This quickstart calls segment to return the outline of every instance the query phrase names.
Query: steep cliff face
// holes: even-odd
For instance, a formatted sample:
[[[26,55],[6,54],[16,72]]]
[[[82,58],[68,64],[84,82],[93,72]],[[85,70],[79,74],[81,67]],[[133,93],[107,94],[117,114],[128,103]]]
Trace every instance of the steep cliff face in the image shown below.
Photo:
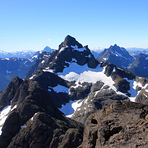
[[[74,38],[68,35],[63,42],[59,45],[59,49],[57,55],[56,54],[55,59],[51,64],[50,62],[51,66],[49,66],[50,69],[54,69],[52,70],[56,73],[61,72],[63,72],[64,69],[70,66],[71,63],[75,63],[82,66],[83,65],[88,64],[86,65],[90,68],[96,68],[99,62],[95,59],[93,55],[90,51],[88,47],[89,46],[84,46],[84,47]]]
[[[15,76],[14,76],[9,84],[5,90],[5,92],[4,90],[0,97],[0,110],[2,110],[5,106],[9,105],[10,102],[13,98],[14,97],[17,90],[20,85],[23,81],[23,80]]]

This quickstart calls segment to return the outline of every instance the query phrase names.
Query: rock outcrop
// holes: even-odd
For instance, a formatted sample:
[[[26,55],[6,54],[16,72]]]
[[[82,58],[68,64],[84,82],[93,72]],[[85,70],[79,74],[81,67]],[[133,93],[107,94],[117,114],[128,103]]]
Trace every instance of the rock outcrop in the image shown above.
[[[121,147],[125,148],[130,147],[141,147],[146,148],[148,144],[148,136],[147,138],[148,132],[147,126],[148,122],[148,106],[136,103],[130,102],[119,101],[115,102],[109,107],[96,112],[96,113],[90,115],[86,121],[85,123],[85,127],[83,139],[83,142],[81,146],[83,148],[99,148],[97,147],[105,148],[112,147],[117,148]]]
[[[13,98],[18,88],[23,81],[23,80],[15,76],[14,76],[9,84],[5,90],[5,91],[2,92],[0,99],[0,110],[2,110],[5,106],[10,105],[10,102]]]

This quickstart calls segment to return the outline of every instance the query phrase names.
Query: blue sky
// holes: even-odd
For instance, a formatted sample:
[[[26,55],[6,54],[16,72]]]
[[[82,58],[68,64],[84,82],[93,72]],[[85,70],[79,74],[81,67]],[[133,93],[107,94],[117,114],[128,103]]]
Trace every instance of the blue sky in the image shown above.
[[[40,50],[47,46],[57,49],[59,45],[64,39],[68,34],[74,37],[81,43],[84,45],[88,45],[91,49],[100,47],[107,48],[111,45],[116,44],[126,48],[131,47],[148,48],[148,0],[41,0],[0,0],[0,50],[12,51],[17,50]]]

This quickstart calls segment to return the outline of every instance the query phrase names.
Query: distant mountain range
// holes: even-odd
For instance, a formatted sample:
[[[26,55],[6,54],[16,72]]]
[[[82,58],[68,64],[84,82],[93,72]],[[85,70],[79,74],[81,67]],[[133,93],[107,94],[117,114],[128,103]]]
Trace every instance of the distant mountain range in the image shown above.
[[[54,51],[50,54],[46,52],[41,52],[34,64],[30,69],[26,79],[21,79],[15,76],[0,96],[0,147],[6,148],[21,147],[66,148],[73,147],[71,148],[82,147],[80,148],[111,147],[139,147],[137,146],[147,147],[148,143],[146,135],[148,134],[147,126],[148,124],[148,79],[137,76],[128,70],[118,66],[117,65],[123,62],[124,66],[128,66],[130,61],[134,60],[125,49],[115,45],[105,50],[104,55],[108,55],[105,58],[111,59],[116,57],[120,59],[117,64],[113,64],[105,61],[97,60],[92,53],[88,46],[84,46],[75,39],[75,38],[68,35],[60,45],[58,50]]]
[[[1,74],[0,80],[1,78],[0,90],[4,90],[6,87],[10,82],[13,76],[17,76],[23,79],[25,77],[26,73],[34,62],[35,61],[35,57],[29,59],[19,58],[0,58],[0,76]]]
[[[139,48],[134,48],[126,50],[125,48],[121,47],[120,47],[115,44],[114,46],[110,46],[108,49],[104,49],[99,55],[97,58],[99,60],[111,63],[119,66],[123,68],[127,69],[132,72],[136,75],[143,77],[148,77],[148,62],[147,58],[148,56],[146,48],[145,50],[139,49],[140,50],[135,50]],[[141,52],[143,53],[140,53]]]
[[[146,77],[148,77],[148,54],[144,54],[140,53],[136,58],[132,64],[128,67],[128,70],[139,76]]]
[[[4,90],[9,83],[13,76],[17,76],[23,79],[25,78],[27,72],[34,63],[39,56],[39,59],[41,55],[39,54],[44,53],[46,53],[47,52],[49,53],[55,50],[50,48],[51,47],[46,46],[42,51],[37,51],[39,52],[33,51],[29,51],[25,52],[23,51],[8,53],[10,52],[0,52],[0,57],[4,57],[2,58],[0,58],[0,82],[1,82],[0,86],[0,90]]]
[[[11,58],[9,57],[18,58],[22,58],[27,59],[33,57],[33,55],[34,55],[40,52],[51,52],[51,51],[56,49],[52,49],[48,46],[46,46],[43,50],[39,51],[27,50],[29,51],[11,51],[13,52],[2,51],[1,49],[0,54],[0,58]]]
[[[15,58],[13,57],[18,58],[27,58],[25,59],[30,58],[38,51],[22,51],[10,52],[0,51],[0,58],[8,58],[12,57]]]

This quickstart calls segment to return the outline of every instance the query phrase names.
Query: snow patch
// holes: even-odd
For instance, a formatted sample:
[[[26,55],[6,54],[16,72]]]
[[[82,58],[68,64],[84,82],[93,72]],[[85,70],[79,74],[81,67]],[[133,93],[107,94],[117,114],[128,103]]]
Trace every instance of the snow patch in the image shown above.
[[[38,56],[39,55],[35,55],[31,58],[37,58]]]
[[[136,97],[138,93],[136,90],[135,83],[136,85],[136,83],[135,79],[131,80],[127,80],[129,79],[125,78],[130,84],[130,90],[128,92],[132,95],[129,97],[130,101],[135,102]]]
[[[43,72],[48,72],[53,73],[53,70],[48,68],[44,69],[43,68]]]
[[[144,85],[146,86],[141,86],[143,85],[139,82],[134,81],[134,86],[133,86],[135,90],[137,86],[140,87],[142,88],[140,89],[146,89],[148,86],[148,84]]]
[[[75,82],[76,86],[72,86],[69,88],[74,88],[75,89],[79,87],[82,87],[82,84],[79,82],[77,81]]]
[[[124,70],[118,67],[117,69],[122,71]]]
[[[29,78],[31,80],[37,75],[34,75]]]
[[[37,114],[36,112],[30,120],[33,122],[34,118]]]
[[[114,82],[111,77],[107,77],[102,70],[102,72],[87,71],[82,72],[84,73],[78,74],[74,72],[71,72],[68,74],[62,77],[66,80],[71,80],[69,81],[73,80],[77,81],[81,83],[85,82],[92,83],[96,83],[97,81],[101,81],[112,88],[114,90],[115,90],[117,89],[113,86]]]
[[[119,52],[115,51],[115,55],[118,56],[123,57]]]
[[[16,109],[17,107],[17,105],[16,105],[10,110],[12,111]]]
[[[104,61],[105,59],[105,61],[109,59],[107,58],[103,58]]]
[[[86,50],[86,48],[78,48],[78,46],[77,45],[73,46],[72,45],[70,46],[74,49],[72,50],[78,50],[76,51],[82,52]]]
[[[81,99],[77,101],[72,104],[72,108],[76,111],[77,109],[78,108],[82,105],[83,101]]]
[[[45,63],[45,60],[42,60],[41,64]]]
[[[3,60],[10,60],[10,58],[2,58],[4,59],[0,59]]]
[[[4,124],[6,119],[7,119],[8,115],[11,110],[11,106],[9,105],[10,106],[6,106],[0,113],[0,136],[2,134],[2,130],[3,124]]]
[[[66,47],[62,47],[59,51],[59,53],[65,50],[65,48],[69,47],[67,45]]]

